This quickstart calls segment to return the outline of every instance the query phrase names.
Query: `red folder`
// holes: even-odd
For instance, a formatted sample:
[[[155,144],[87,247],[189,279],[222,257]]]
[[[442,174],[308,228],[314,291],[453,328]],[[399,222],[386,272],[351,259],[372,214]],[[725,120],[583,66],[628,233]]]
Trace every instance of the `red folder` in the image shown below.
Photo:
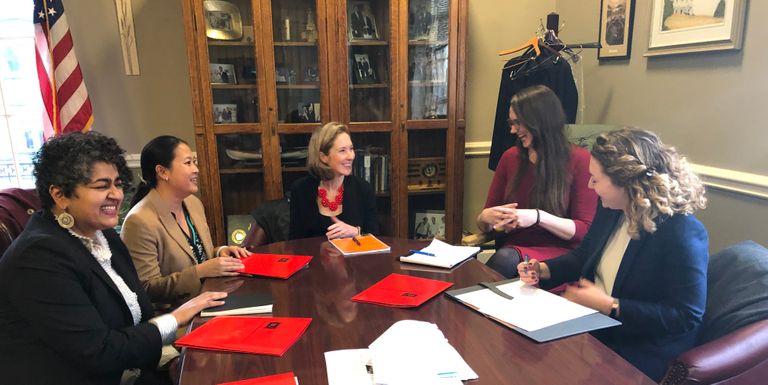
[[[177,345],[196,349],[220,351],[226,351],[281,356],[299,339],[311,322],[311,318],[267,317],[235,316],[231,317],[216,317],[176,341]]]
[[[290,255],[270,254],[261,254],[251,253],[249,256],[241,260],[245,266],[239,273],[249,275],[254,275],[280,278],[287,279],[299,270],[307,266],[313,257],[311,256]]]
[[[288,372],[286,373],[256,378],[231,382],[222,383],[217,385],[296,385],[295,376],[293,372]]]
[[[431,298],[453,285],[453,283],[410,276],[393,273],[352,298],[353,301],[377,304],[385,306],[406,308],[419,306]]]

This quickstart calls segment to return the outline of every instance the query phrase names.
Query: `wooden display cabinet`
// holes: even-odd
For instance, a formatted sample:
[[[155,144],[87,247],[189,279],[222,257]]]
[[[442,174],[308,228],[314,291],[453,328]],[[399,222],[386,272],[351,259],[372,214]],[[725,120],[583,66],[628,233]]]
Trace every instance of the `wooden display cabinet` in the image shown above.
[[[202,180],[202,195],[216,244],[225,243],[227,216],[247,214],[267,200],[281,198],[295,180],[307,174],[306,149],[312,130],[332,120],[349,124],[356,149],[355,173],[369,180],[375,191],[383,234],[413,238],[416,215],[437,214],[445,224],[441,229],[449,241],[457,242],[461,235],[463,197],[465,52],[467,0],[379,0],[357,1],[301,0],[182,0],[193,98],[195,135]]]

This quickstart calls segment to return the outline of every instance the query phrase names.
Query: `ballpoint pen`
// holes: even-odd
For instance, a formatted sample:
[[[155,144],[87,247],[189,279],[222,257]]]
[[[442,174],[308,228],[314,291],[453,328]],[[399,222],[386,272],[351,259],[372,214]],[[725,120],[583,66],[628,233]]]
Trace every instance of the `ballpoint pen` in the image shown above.
[[[526,253],[524,256],[524,273],[528,274],[529,258],[529,257]]]
[[[352,239],[355,244],[359,246],[361,245],[361,242],[355,237],[357,236],[353,236]]]
[[[412,253],[424,255],[434,257],[435,255],[435,254],[419,250],[412,249],[408,250]]]

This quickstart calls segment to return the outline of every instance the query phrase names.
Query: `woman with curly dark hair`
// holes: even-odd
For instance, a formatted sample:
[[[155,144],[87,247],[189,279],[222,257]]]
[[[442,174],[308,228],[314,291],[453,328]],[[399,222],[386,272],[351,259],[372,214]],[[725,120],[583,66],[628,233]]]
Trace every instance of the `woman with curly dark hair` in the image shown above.
[[[43,210],[32,216],[25,229],[0,260],[0,357],[0,372],[7,383],[64,384],[108,384],[133,383],[143,368],[146,375],[161,364],[161,352],[167,352],[163,345],[172,342],[178,326],[188,323],[201,309],[222,304],[226,293],[207,292],[196,297],[169,314],[154,318],[151,304],[139,281],[128,251],[113,228],[118,223],[118,212],[123,199],[123,186],[132,179],[121,150],[114,139],[95,133],[75,133],[51,139],[43,145],[34,158],[34,175]]]
[[[591,149],[590,186],[599,196],[602,204],[582,245],[568,254],[543,262],[534,260],[517,265],[521,279],[528,284],[541,283],[542,287],[549,288],[578,280],[580,284],[567,287],[564,296],[570,300],[611,316],[622,322],[621,326],[594,333],[599,339],[654,380],[659,381],[673,358],[695,346],[705,307],[708,257],[708,238],[706,230],[692,213],[705,207],[704,188],[686,160],[672,147],[667,146],[652,132],[630,127],[600,135]]]

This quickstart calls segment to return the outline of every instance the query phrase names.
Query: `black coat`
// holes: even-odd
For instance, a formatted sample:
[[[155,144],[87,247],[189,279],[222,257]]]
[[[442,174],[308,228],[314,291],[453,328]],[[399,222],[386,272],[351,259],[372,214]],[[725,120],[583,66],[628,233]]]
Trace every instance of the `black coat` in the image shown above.
[[[134,326],[132,317],[123,297],[107,273],[79,240],[57,225],[50,214],[35,213],[30,220],[25,229],[0,260],[0,365],[0,374],[3,383],[16,384],[118,384],[123,370],[130,368],[152,368],[158,364],[162,344],[160,334],[156,326],[146,322],[153,314],[152,306],[139,281],[128,251],[113,229],[105,230],[104,234],[112,252],[111,262],[114,269],[137,296],[142,312],[142,323]]]
[[[555,62],[551,57],[541,56],[539,60],[543,60],[544,64],[529,72],[520,70],[521,75],[511,78],[509,74],[520,68],[519,62],[527,58],[513,58],[507,62],[501,76],[500,87],[494,123],[491,150],[489,161],[489,169],[494,170],[504,152],[516,142],[516,135],[510,133],[510,128],[507,122],[511,97],[523,89],[535,85],[544,85],[550,88],[559,98],[563,106],[568,123],[574,123],[576,119],[578,106],[578,91],[571,70],[570,66],[566,60],[560,59]],[[532,64],[527,68],[532,68],[537,64]]]
[[[317,192],[320,180],[310,175],[297,181],[292,187],[290,204],[291,216],[289,238],[294,239],[325,236],[328,227],[333,223],[330,218],[319,213],[317,202]],[[351,175],[344,178],[343,212],[337,218],[352,226],[360,226],[363,233],[379,234],[379,227],[376,208],[375,195],[369,183],[358,177]]]

